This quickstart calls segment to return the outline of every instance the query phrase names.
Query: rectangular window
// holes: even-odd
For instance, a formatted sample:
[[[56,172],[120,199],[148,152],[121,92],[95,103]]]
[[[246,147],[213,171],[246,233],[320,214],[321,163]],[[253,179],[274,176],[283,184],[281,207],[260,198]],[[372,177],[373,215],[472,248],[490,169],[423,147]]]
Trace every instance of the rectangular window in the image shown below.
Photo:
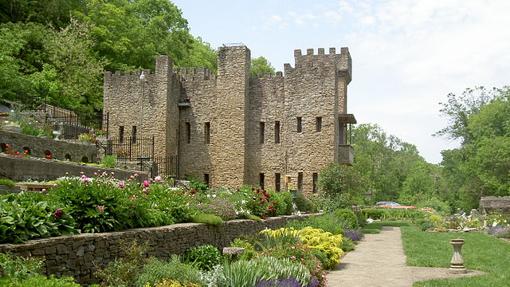
[[[339,144],[343,145],[344,144],[346,143],[345,132],[345,124],[341,122],[339,124]]]
[[[260,122],[259,130],[259,134],[260,144],[263,144],[264,143],[265,129],[265,124],[264,122]]]
[[[124,126],[119,126],[119,142],[122,143],[124,142]]]
[[[189,145],[191,141],[191,124],[188,122],[186,122],[186,140]]]
[[[316,132],[320,132],[322,128],[322,117],[316,117]]]
[[[302,117],[297,117],[297,132],[300,133],[302,132]]]
[[[210,144],[210,122],[206,122],[204,125],[204,134],[205,142],[206,144]]]
[[[312,185],[312,189],[313,193],[316,193],[317,191],[318,175],[318,173],[313,173],[313,176],[312,180],[313,184]]]
[[[132,131],[131,135],[132,139],[132,143],[136,143],[137,139],[137,128],[136,126],[132,126]]]
[[[259,185],[261,189],[264,189],[265,187],[265,178],[264,173],[260,173],[259,176]]]
[[[204,176],[204,182],[209,188],[210,182],[210,177],[208,173],[205,173]]]
[[[303,172],[299,172],[298,175],[298,181],[297,186],[298,184],[297,188],[299,192],[302,192],[303,190]]]
[[[281,189],[281,177],[280,173],[275,173],[275,191],[279,192]]]
[[[275,142],[276,144],[280,143],[280,123],[279,121],[275,121]]]

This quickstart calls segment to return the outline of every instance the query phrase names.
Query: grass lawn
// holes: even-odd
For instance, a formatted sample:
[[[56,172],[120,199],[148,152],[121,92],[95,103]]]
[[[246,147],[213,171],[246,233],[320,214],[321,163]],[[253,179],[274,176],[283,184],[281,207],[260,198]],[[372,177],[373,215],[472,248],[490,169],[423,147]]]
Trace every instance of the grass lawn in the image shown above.
[[[436,267],[449,267],[452,254],[452,248],[448,241],[454,238],[462,238],[466,241],[462,250],[466,268],[470,269],[474,269],[487,272],[487,275],[468,278],[441,280],[434,280],[416,283],[413,286],[417,287],[430,286],[481,287],[483,286],[498,287],[510,286],[510,244],[501,240],[482,233],[437,233],[423,232],[414,226],[403,226],[401,229],[405,253],[407,257],[407,264],[413,266]]]

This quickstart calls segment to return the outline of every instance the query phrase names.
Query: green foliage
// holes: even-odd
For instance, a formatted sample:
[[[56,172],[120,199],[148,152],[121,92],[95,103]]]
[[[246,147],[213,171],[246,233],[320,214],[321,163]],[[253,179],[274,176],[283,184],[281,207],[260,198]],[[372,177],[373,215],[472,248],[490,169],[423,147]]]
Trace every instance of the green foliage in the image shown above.
[[[363,214],[364,214],[366,218],[370,218],[374,220],[393,221],[409,221],[413,222],[424,217],[425,213],[422,211],[414,209],[395,209],[373,208],[366,208],[361,210]]]
[[[348,227],[346,225],[346,221],[339,217],[334,214],[328,213],[318,216],[309,217],[305,219],[301,220],[293,220],[288,222],[286,226],[292,228],[296,229],[300,229],[304,228],[308,226],[321,229],[325,231],[330,232],[333,234],[343,234],[343,229]]]
[[[199,213],[197,213],[191,217],[192,222],[197,223],[202,223],[210,225],[220,225],[224,222],[223,221],[219,216],[211,214]]]
[[[436,197],[433,197],[426,200],[422,201],[417,204],[417,207],[422,208],[431,208],[440,213],[445,215],[450,214],[451,214],[451,209],[450,205],[446,202]]]
[[[0,196],[0,243],[6,243],[10,242],[19,243],[34,238],[40,238],[75,233],[74,222],[67,209],[60,208],[60,206],[50,202],[42,201],[43,195],[32,193],[20,193],[18,194],[11,194]]]
[[[117,164],[117,156],[115,155],[105,155],[101,161],[100,164],[105,167],[110,168],[115,168]]]
[[[83,133],[78,136],[78,140],[81,142],[88,143],[95,143],[96,141],[95,135],[94,135],[90,133]]]
[[[35,275],[37,276],[32,276],[24,280],[18,280],[7,277],[5,278],[0,278],[0,286],[19,287],[31,287],[35,286],[42,287],[80,287],[81,285],[74,282],[74,279],[71,277],[65,277],[57,278],[53,276],[49,277],[46,277],[42,275]]]
[[[250,260],[255,257],[257,253],[253,244],[246,240],[245,240],[237,238],[229,245],[232,247],[237,247],[244,248],[244,250],[239,259],[244,260]]]
[[[206,270],[207,271],[212,269],[216,265],[221,264],[222,256],[219,250],[215,246],[209,245],[203,245],[196,247],[192,248],[186,251],[183,258],[185,262],[189,263],[198,268],[202,270]]]
[[[226,199],[215,197],[208,202],[200,205],[200,209],[202,213],[211,214],[219,216],[221,219],[226,221],[234,219],[237,217],[234,206],[231,202]]]
[[[343,238],[342,243],[341,249],[345,252],[353,251],[355,249],[355,245],[353,241],[351,239],[347,238]]]
[[[185,284],[195,283],[196,284],[202,285],[202,281],[200,275],[200,271],[191,265],[190,264],[182,263],[178,256],[174,256],[168,261],[163,261],[158,259],[152,258],[144,265],[140,274],[138,275],[134,286],[141,287],[147,286],[148,283],[151,286],[166,279],[174,280],[180,283]]]
[[[297,262],[294,262],[288,259],[279,259],[272,257],[262,256],[249,261],[241,260],[231,263],[224,264],[224,272],[225,282],[220,286],[231,287],[249,287],[256,286],[259,281],[262,280],[283,279],[292,278],[296,279],[302,286],[306,286],[310,281],[311,277],[309,272],[306,267]]]
[[[10,188],[16,187],[15,186],[15,182],[13,180],[5,178],[0,178],[0,185],[6,186]]]
[[[317,210],[313,202],[306,197],[303,192],[297,192],[294,199],[294,203],[295,203],[298,210],[304,212],[316,212]]]
[[[265,75],[273,75],[275,74],[275,70],[273,66],[268,61],[265,57],[261,56],[251,60],[251,65],[250,72],[252,77],[257,77]]]
[[[291,214],[293,212],[293,208],[292,203],[293,203],[292,196],[289,192],[276,192],[270,191],[269,193],[271,205],[274,209],[274,215],[278,216]]]
[[[346,209],[338,209],[333,212],[334,216],[338,217],[341,222],[343,222],[342,227],[345,229],[356,229],[358,226],[358,220],[355,214],[352,210]]]

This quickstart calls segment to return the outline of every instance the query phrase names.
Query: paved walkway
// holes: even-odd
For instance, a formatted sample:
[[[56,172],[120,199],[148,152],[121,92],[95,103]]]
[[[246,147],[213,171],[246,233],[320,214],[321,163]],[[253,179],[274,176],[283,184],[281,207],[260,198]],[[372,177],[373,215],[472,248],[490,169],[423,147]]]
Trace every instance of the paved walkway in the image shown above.
[[[384,227],[380,234],[367,234],[364,240],[357,245],[354,251],[347,253],[336,270],[329,273],[327,277],[328,283],[328,287],[343,287],[347,286],[352,287],[411,287],[413,282],[438,278],[451,278],[463,276],[470,276],[483,274],[481,272],[471,271],[463,275],[457,275],[449,274],[447,268],[437,268],[411,267],[406,265],[406,257],[403,250],[400,228],[388,227]]]

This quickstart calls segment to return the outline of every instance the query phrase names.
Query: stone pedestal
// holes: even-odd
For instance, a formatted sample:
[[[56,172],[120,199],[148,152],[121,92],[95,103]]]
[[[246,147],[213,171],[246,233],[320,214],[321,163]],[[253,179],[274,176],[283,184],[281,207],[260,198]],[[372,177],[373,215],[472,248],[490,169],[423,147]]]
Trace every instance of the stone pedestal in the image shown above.
[[[458,274],[462,274],[467,272],[466,268],[465,268],[461,252],[462,247],[464,243],[464,239],[452,239],[450,242],[453,248],[453,255],[451,260],[450,269],[450,273]]]

